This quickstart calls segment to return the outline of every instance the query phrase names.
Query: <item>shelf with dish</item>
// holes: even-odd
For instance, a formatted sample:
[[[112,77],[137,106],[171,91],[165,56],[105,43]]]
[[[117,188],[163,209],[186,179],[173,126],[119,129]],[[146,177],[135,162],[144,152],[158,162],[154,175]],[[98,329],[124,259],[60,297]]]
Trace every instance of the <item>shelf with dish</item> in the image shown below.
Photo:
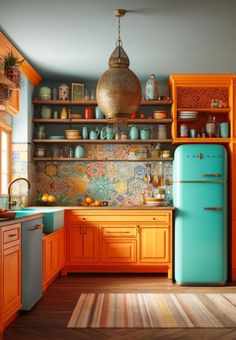
[[[231,139],[229,138],[216,138],[218,137],[210,138],[209,137],[203,138],[199,137],[195,138],[188,137],[184,138],[178,137],[174,139],[173,140],[173,144],[191,143],[213,143],[222,144],[226,144],[231,142]]]
[[[33,123],[38,124],[108,124],[112,122],[108,119],[44,119],[38,118],[40,119],[33,119]],[[169,124],[173,123],[171,118],[161,119],[155,119],[151,118],[145,119],[146,118],[140,119],[127,119],[127,124]]]
[[[172,143],[172,139],[132,139],[134,140],[128,139],[124,140],[118,139],[120,140],[112,139],[83,139],[77,138],[79,139],[33,139],[32,142],[35,143],[41,143],[39,144],[46,143],[54,144],[57,143],[77,143],[86,144],[90,143],[109,144],[140,144],[161,143]]]
[[[97,101],[95,100],[82,100],[78,101],[64,100],[47,100],[33,99],[32,103],[35,105],[55,105],[59,106],[63,105],[80,106],[86,106],[90,105],[95,106],[97,105]],[[171,106],[172,104],[172,100],[142,100],[140,105],[143,106]]]

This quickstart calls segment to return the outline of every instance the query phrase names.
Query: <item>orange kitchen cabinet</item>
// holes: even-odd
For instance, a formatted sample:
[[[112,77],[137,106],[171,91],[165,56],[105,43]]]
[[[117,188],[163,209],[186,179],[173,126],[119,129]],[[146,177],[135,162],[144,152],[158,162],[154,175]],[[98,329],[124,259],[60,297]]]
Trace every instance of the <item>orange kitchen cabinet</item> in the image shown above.
[[[21,306],[21,224],[16,224],[0,228],[0,287],[1,291],[0,304],[0,332],[4,331],[3,330],[11,321],[15,317]]]
[[[161,272],[168,273],[168,278],[172,277],[172,223],[173,209],[102,209],[104,208],[97,209],[86,208],[80,209],[66,210],[65,214],[67,242],[67,259],[64,272],[101,272]],[[91,234],[89,240],[86,240],[85,230],[90,230]],[[154,234],[154,242],[152,238]]]
[[[169,226],[142,225],[142,223],[139,227],[140,242],[139,243],[139,263],[168,263],[170,260],[170,249],[171,247],[169,233]]]
[[[99,229],[96,225],[92,225],[84,223],[83,224],[77,223],[71,225],[68,232],[69,232],[68,238],[69,238],[68,248],[69,258],[69,263],[94,263],[98,262],[99,258]]]
[[[55,278],[63,267],[65,263],[65,251],[64,228],[61,228],[49,234],[43,236],[43,251],[42,249],[43,257],[43,290],[45,290]]]
[[[171,111],[172,117],[172,134],[173,142],[178,144],[189,143],[219,143],[226,144],[230,143],[232,137],[235,129],[233,119],[234,107],[234,88],[235,76],[231,74],[219,75],[221,74],[170,74],[169,82],[173,103]],[[193,128],[200,132],[207,122],[210,115],[216,117],[217,125],[221,122],[229,122],[230,126],[230,134],[229,138],[214,137],[214,138],[205,137],[191,138],[187,137],[182,138],[180,135],[180,128],[181,124],[185,123],[189,129]],[[197,119],[188,120],[179,118],[179,111],[198,111]],[[213,108],[211,105],[213,99],[220,99],[222,102],[222,107]]]
[[[106,224],[101,224],[101,234],[102,238],[101,242],[102,246],[101,255],[101,263],[137,263],[137,229],[136,225],[129,224],[127,225],[122,223],[118,224],[114,223],[108,223]]]
[[[7,111],[12,114],[18,114],[20,111],[20,90],[14,90],[13,92],[12,90],[11,96],[8,103],[7,107]]]

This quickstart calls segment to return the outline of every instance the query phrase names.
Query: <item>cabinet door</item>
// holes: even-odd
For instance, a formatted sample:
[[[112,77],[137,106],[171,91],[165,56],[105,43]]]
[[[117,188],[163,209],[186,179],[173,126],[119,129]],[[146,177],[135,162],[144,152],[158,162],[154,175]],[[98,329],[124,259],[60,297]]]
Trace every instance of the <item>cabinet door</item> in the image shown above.
[[[99,258],[98,249],[98,234],[99,236],[98,230],[99,230],[97,226],[92,226],[83,224],[79,224],[69,229],[69,262],[74,263],[93,263],[98,262]]]
[[[169,232],[169,228],[166,226],[140,225],[140,236],[139,263],[165,263],[170,261],[170,251]]]
[[[8,109],[7,111],[12,114],[18,114],[20,111],[20,90],[14,90],[13,92],[12,90],[11,96],[9,102]]]
[[[4,250],[3,255],[3,297],[4,301],[3,302],[3,306],[4,320],[6,320],[17,311],[20,309],[21,303],[21,250],[19,245],[11,247]]]

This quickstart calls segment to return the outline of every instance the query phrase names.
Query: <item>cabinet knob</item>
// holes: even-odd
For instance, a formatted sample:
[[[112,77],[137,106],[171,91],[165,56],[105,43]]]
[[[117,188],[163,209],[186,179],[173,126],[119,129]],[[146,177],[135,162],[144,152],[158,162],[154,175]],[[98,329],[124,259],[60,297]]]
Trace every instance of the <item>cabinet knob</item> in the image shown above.
[[[155,216],[154,218],[153,216],[153,220],[156,220]]]
[[[83,216],[82,220],[86,220],[85,216],[84,218]]]

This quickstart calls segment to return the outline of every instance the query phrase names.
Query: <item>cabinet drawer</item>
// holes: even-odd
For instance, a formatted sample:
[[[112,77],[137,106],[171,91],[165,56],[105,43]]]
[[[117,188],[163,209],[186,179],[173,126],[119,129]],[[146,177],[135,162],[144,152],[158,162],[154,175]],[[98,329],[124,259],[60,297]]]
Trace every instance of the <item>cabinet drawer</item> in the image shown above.
[[[20,231],[21,229],[20,224],[15,224],[15,225],[7,227],[4,228],[3,233],[3,241],[4,245],[9,245],[9,243],[14,242],[15,245],[16,243],[16,241],[20,241]]]
[[[132,227],[128,226],[113,226],[115,227],[108,226],[110,227],[105,226],[101,226],[102,230],[102,237],[105,238],[111,238],[115,237],[122,238],[133,238],[137,236],[137,227],[135,226]]]
[[[149,214],[145,214],[145,212],[140,211],[136,212],[136,211],[132,213],[132,209],[128,214],[127,211],[120,213],[115,213],[110,211],[94,213],[87,214],[87,212],[81,213],[83,212],[71,212],[69,215],[69,223],[81,221],[86,222],[122,222],[151,222],[164,223],[169,224],[171,221],[171,211],[161,211],[157,213]]]

